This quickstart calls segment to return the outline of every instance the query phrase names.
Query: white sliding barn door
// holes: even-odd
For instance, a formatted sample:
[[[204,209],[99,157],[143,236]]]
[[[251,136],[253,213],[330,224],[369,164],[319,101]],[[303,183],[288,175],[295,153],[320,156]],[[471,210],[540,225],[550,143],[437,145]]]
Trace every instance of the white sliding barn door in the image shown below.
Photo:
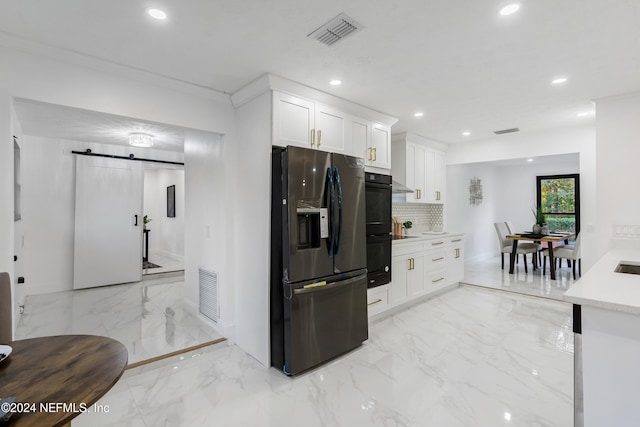
[[[138,161],[77,155],[76,161],[75,232],[74,259],[74,289],[86,288],[112,284],[140,281],[142,273],[142,241],[143,219],[142,208],[143,176],[143,164]]]

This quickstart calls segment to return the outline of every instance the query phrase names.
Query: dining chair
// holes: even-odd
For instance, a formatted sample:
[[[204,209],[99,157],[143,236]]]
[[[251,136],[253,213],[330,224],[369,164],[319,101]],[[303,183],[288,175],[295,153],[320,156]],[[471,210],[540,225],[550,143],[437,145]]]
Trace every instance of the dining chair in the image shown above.
[[[13,340],[12,335],[12,309],[11,286],[10,278],[9,274],[5,272],[1,272],[0,275],[0,344],[5,344]]]
[[[558,260],[561,268],[561,260],[565,259],[572,262],[573,279],[576,280],[576,264],[578,264],[578,273],[581,277],[581,235],[579,232],[573,245],[565,245],[553,249],[554,261]],[[548,248],[543,251],[543,274],[545,273],[546,267],[546,261],[549,254]]]
[[[542,262],[542,258],[541,254],[543,250],[543,247],[541,243],[532,243],[536,245],[537,253],[537,264],[538,266]],[[508,221],[505,222],[509,231],[509,234],[514,235],[512,234],[517,234],[517,232],[512,222]],[[519,243],[519,245],[526,244],[530,244],[528,243]]]
[[[498,238],[501,253],[502,269],[504,269],[504,254],[506,253],[511,254],[513,247],[513,242],[505,237],[511,233],[506,222],[496,222],[494,225]],[[532,264],[534,268],[537,266],[537,259],[538,245],[533,243],[523,242],[517,245],[516,255],[522,254],[524,258],[524,264],[525,272],[528,273],[526,258],[526,254],[532,253]]]

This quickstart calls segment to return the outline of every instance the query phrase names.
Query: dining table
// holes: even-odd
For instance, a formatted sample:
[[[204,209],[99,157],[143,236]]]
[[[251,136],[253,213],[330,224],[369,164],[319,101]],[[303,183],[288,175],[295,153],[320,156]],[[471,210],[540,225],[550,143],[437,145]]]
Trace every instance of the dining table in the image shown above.
[[[558,243],[563,242],[568,245],[568,240],[573,236],[573,233],[567,233],[537,234],[525,232],[506,236],[509,239],[513,241],[511,254],[510,255],[510,265],[509,274],[514,274],[515,262],[517,254],[517,246],[519,241],[547,242],[548,252],[549,250],[550,276],[551,280],[556,280],[555,262],[554,261],[553,249],[554,243]]]
[[[1,426],[15,427],[26,426],[68,426],[74,417],[87,412],[109,412],[110,409],[96,403],[110,389],[117,383],[127,366],[128,354],[126,347],[118,341],[108,337],[89,335],[60,335],[18,340],[7,343],[12,352],[0,363],[0,395],[2,411],[11,413],[9,421]],[[7,400],[10,396],[15,399]]]

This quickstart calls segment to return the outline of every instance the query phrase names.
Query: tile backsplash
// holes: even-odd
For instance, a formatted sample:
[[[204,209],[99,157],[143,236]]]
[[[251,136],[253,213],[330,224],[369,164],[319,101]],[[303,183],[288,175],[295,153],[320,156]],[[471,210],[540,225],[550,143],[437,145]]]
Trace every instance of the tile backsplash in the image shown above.
[[[417,231],[428,231],[437,228],[442,229],[444,224],[443,217],[443,205],[437,204],[425,204],[403,203],[398,203],[394,202],[392,205],[392,216],[398,218],[400,222],[412,221],[413,225]]]

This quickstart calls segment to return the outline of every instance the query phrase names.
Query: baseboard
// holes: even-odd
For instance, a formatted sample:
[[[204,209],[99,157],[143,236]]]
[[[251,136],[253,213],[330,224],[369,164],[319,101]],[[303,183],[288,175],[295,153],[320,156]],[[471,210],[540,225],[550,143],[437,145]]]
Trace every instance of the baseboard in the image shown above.
[[[198,306],[194,302],[190,300],[184,299],[185,304],[184,307],[190,314],[196,317],[212,327],[221,335],[226,338],[226,339],[230,346],[235,344],[235,322],[223,322],[221,321],[215,322],[200,313]]]

